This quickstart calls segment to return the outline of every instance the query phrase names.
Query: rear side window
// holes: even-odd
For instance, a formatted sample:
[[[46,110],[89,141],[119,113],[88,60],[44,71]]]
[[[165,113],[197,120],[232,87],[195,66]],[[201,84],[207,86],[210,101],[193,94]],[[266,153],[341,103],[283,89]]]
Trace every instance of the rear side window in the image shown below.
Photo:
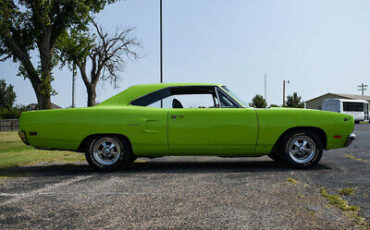
[[[170,96],[171,96],[171,93],[169,88],[165,88],[167,89],[162,89],[151,93],[137,99],[136,99],[130,103],[133,105],[142,106],[147,106],[161,100]]]

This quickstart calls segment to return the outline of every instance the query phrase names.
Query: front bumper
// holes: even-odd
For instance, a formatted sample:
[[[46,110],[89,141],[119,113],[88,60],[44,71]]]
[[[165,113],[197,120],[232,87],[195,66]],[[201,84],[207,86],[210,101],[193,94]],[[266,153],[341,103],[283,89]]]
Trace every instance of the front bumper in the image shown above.
[[[350,146],[352,142],[356,139],[356,135],[354,134],[350,134],[347,139],[344,147],[346,147]]]
[[[26,133],[22,130],[18,132],[18,134],[20,138],[23,142],[24,144],[29,145],[28,138],[27,140]]]

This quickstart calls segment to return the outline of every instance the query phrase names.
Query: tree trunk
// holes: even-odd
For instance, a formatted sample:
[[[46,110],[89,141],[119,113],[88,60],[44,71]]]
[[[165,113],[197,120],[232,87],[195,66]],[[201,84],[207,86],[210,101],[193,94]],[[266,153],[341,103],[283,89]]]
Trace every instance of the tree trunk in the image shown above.
[[[51,109],[51,99],[50,95],[41,95],[37,97],[38,103],[39,110],[40,109],[42,110],[47,109]]]
[[[39,103],[39,108],[42,109],[51,109],[51,102],[50,97],[51,99],[52,88],[51,84],[52,78],[51,74],[52,66],[51,62],[53,50],[54,49],[50,47],[50,42],[51,30],[48,26],[48,30],[45,33],[41,43],[37,46],[39,46],[40,59],[41,63],[40,84],[41,91],[40,93],[41,97]]]
[[[42,93],[48,90],[46,89],[44,89],[42,84],[40,81],[38,76],[34,73],[33,77],[30,78],[30,80],[37,98],[38,109],[51,109],[51,98],[50,93],[48,94]],[[47,88],[49,88],[48,86]]]
[[[21,62],[24,68],[27,73],[27,78],[29,78],[31,82],[33,88],[36,95],[39,109],[51,109],[51,99],[50,101],[51,95],[50,96],[51,89],[51,58],[50,51],[48,51],[43,47],[42,53],[40,50],[40,56],[42,64],[42,69],[41,78],[34,67],[28,54],[21,49],[11,37],[5,37],[3,41],[13,52],[15,57]]]
[[[41,91],[37,97],[38,101],[39,109],[51,109],[51,95],[50,90],[51,86],[51,82],[50,81],[46,87],[43,87],[41,84]]]
[[[96,105],[96,85],[90,84],[85,88],[87,88],[87,92],[88,96],[87,106],[90,107]]]
[[[76,64],[79,68],[80,70],[81,76],[86,87],[87,92],[88,96],[87,105],[89,107],[96,105],[96,88],[97,80],[94,78],[97,76],[92,73],[91,79],[92,78],[91,83],[89,80],[86,71],[86,59],[82,62],[76,62]]]

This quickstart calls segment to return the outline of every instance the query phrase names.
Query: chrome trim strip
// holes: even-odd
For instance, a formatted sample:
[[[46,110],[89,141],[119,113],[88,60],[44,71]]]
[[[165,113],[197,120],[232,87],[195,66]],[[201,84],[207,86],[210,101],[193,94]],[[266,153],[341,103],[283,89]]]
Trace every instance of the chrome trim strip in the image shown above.
[[[351,135],[350,133],[347,139],[344,147],[346,147],[350,146],[353,141],[356,140],[356,135],[352,133]]]
[[[217,97],[218,103],[218,107],[215,108],[222,108],[220,98],[218,92],[218,87],[216,86],[215,85],[214,90],[215,92]]]
[[[134,105],[132,104],[133,102],[142,98],[150,94],[155,93],[160,91],[169,89],[173,88],[186,87],[208,87],[212,88],[213,87],[217,87],[217,85],[185,85],[181,86],[182,85],[178,86],[169,86],[158,89],[150,92],[146,94],[134,99],[129,102],[129,105],[135,106],[139,106],[138,105]],[[164,99],[163,97],[162,101]]]

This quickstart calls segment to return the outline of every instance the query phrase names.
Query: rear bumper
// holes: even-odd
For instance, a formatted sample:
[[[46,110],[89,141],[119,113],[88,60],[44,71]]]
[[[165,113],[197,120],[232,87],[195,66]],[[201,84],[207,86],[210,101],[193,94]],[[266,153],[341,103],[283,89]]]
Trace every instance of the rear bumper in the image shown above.
[[[347,147],[350,146],[352,142],[356,139],[356,135],[354,134],[350,134],[347,139],[345,143],[345,146],[343,147]]]

